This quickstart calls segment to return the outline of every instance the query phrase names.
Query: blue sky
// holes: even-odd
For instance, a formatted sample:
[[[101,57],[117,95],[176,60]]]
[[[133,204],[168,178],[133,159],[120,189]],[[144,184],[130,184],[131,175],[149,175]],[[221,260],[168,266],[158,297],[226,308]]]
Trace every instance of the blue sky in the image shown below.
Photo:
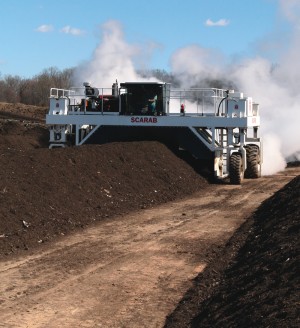
[[[266,56],[272,56],[272,51],[264,47],[264,39],[274,37],[276,31],[288,31],[289,25],[279,17],[279,0],[135,0],[115,0],[111,1],[93,0],[0,0],[0,10],[1,14],[0,27],[0,77],[9,74],[24,77],[31,77],[39,73],[45,68],[54,67],[61,69],[77,66],[83,61],[88,61],[101,41],[101,25],[110,20],[116,20],[121,24],[125,41],[131,45],[136,44],[144,49],[143,64],[150,68],[170,70],[170,59],[175,50],[194,44],[207,48],[215,49],[229,58],[235,57],[254,56],[257,51],[264,52]],[[285,0],[290,2],[295,0]]]

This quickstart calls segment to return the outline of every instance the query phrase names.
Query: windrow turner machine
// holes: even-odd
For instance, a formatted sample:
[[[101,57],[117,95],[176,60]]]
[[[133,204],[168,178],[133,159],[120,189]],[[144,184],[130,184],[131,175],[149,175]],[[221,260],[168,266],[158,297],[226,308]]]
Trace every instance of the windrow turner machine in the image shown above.
[[[85,82],[82,87],[68,90],[51,88],[50,93],[50,108],[45,120],[50,130],[50,148],[71,146],[70,145],[97,144],[117,141],[158,140],[188,151],[197,159],[212,160],[214,168],[214,174],[216,178],[221,179],[229,177],[232,184],[241,184],[243,178],[257,178],[261,176],[262,154],[262,142],[258,134],[260,122],[259,105],[242,93],[229,90],[210,88],[172,89],[170,84],[157,82],[127,82],[118,84],[117,80],[110,88],[96,88]]]

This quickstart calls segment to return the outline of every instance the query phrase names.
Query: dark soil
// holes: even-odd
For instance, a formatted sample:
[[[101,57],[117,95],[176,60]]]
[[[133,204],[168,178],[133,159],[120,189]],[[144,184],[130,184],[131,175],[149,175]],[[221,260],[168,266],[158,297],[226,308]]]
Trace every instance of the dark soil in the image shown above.
[[[235,234],[221,253],[217,253],[211,260],[212,264],[194,281],[194,286],[185,296],[172,315],[167,319],[165,327],[300,327],[299,309],[299,289],[300,285],[299,270],[299,248],[300,188],[300,175],[283,188],[262,204],[257,211]]]
[[[94,224],[105,218],[153,206],[186,196],[207,187],[208,181],[195,171],[195,162],[181,159],[173,153],[163,144],[156,142],[127,142],[49,150],[47,146],[48,140],[48,131],[44,125],[45,108],[32,107],[19,104],[2,104],[0,111],[0,260],[21,256],[56,239]],[[298,239],[300,210],[300,176],[262,204],[255,214],[247,220],[231,239],[225,248],[211,250],[208,268],[195,279],[193,288],[189,291],[178,305],[177,309],[167,318],[166,327],[299,327],[299,243]]]
[[[64,149],[48,149],[48,130],[40,123],[33,123],[27,120],[21,121],[15,120],[15,113],[12,119],[0,120],[0,258],[18,254],[40,246],[56,238],[95,223],[103,218],[123,214],[143,208],[147,208],[191,194],[203,188],[208,183],[183,160],[174,155],[165,145],[157,142],[140,142],[114,143],[103,145],[89,145]]]
[[[0,105],[0,117],[6,119],[4,118],[11,119],[16,119],[30,121],[37,121],[44,122],[45,120],[45,116],[48,111],[48,108],[46,107],[31,106],[19,103],[7,103],[1,102]]]

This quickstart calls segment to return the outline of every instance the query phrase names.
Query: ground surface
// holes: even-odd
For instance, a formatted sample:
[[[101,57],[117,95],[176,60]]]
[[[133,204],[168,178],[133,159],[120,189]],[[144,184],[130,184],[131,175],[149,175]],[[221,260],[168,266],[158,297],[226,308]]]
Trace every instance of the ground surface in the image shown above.
[[[64,149],[47,150],[48,133],[43,124],[45,109],[20,105],[0,104],[0,255],[0,327],[163,327],[213,327],[241,327],[253,317],[253,326],[296,327],[297,291],[299,284],[296,268],[299,251],[296,235],[299,224],[299,178],[265,203],[250,219],[246,220],[260,204],[300,173],[297,165],[277,175],[256,180],[247,180],[243,186],[211,185],[188,164],[176,156],[165,146],[156,142],[125,143]]]
[[[225,248],[222,255],[222,261],[217,261],[210,266],[207,271],[197,277],[192,287],[182,299],[176,310],[169,317],[165,327],[300,327],[299,291],[300,283],[299,271],[300,253],[299,231],[300,205],[300,175],[264,202],[259,208],[241,227],[228,243]],[[209,282],[209,288],[202,288]]]

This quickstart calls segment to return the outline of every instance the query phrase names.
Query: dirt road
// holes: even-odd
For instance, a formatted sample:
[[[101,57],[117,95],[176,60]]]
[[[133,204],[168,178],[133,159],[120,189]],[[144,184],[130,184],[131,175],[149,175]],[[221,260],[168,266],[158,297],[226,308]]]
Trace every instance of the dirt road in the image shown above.
[[[218,247],[222,247],[234,232],[259,205],[263,201],[300,173],[300,168],[293,168],[277,175],[256,180],[246,180],[243,186],[219,185],[210,185],[201,193],[196,194],[191,198],[166,204],[156,208],[133,213],[127,216],[108,219],[81,233],[66,238],[42,251],[20,259],[0,262],[0,327],[163,327],[166,317],[175,307],[191,284],[191,280],[206,267],[210,252]]]

